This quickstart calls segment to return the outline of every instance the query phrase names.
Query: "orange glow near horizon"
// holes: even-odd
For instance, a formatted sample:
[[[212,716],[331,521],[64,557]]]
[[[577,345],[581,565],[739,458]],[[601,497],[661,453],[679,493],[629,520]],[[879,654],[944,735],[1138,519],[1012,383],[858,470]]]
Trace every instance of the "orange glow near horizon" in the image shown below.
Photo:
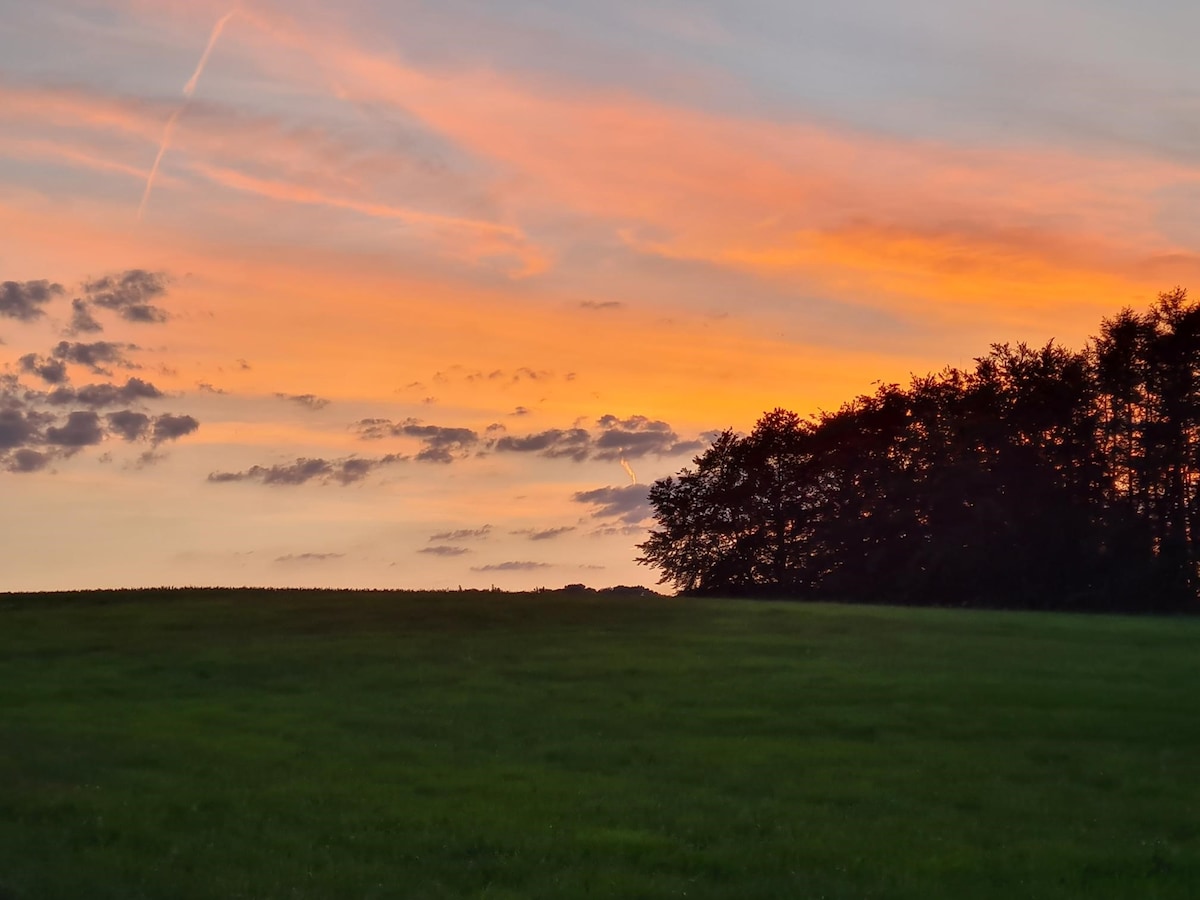
[[[564,32],[561,54],[530,49],[534,23],[515,21],[507,31],[484,9],[449,23],[435,7],[398,27],[394,8],[369,0],[323,10],[264,0],[214,0],[69,0],[61,29],[36,9],[28,19],[75,52],[45,70],[1,64],[0,282],[58,281],[65,289],[41,310],[0,318],[4,374],[37,391],[35,364],[62,340],[114,342],[117,366],[70,363],[71,384],[150,380],[164,395],[135,407],[146,415],[186,412],[200,423],[191,436],[126,444],[112,430],[29,473],[0,472],[19,502],[40,510],[43,538],[76,498],[87,497],[80,527],[102,527],[128,481],[172,491],[162,552],[143,557],[148,578],[166,579],[185,542],[192,559],[233,559],[237,549],[223,537],[195,535],[230,514],[270,529],[272,552],[361,553],[374,567],[401,533],[405,550],[387,563],[421,564],[431,583],[502,579],[506,585],[580,580],[579,567],[615,583],[650,580],[631,563],[640,509],[577,499],[592,489],[643,486],[686,465],[711,430],[746,427],[775,405],[811,415],[886,383],[969,362],[992,342],[1049,339],[1080,347],[1105,315],[1147,302],[1200,270],[1200,223],[1192,220],[1200,163],[1172,145],[1096,139],[1029,126],[1000,140],[962,133],[957,119],[899,121],[881,104],[878,125],[840,93],[789,100],[787,91],[818,91],[800,74],[767,91],[753,57],[717,64],[714,48],[750,40],[731,25],[604,7],[661,54],[642,60],[637,42],[613,51],[622,29]],[[151,314],[90,302],[103,331],[72,331],[72,313],[88,282],[134,269],[164,280]],[[538,452],[572,430],[597,434],[607,426],[674,435],[636,457]],[[319,458],[368,466],[344,483],[284,471],[299,458]],[[417,555],[436,532],[465,534],[462,559]],[[209,473],[251,471],[284,470],[277,481],[208,482]],[[549,569],[486,569],[554,550]],[[397,432],[374,442],[355,430],[362,420],[386,421]],[[298,576],[263,563],[255,576],[274,584]],[[314,524],[324,515],[347,525],[328,540]],[[390,578],[381,563],[361,583]],[[696,41],[708,49],[673,65]],[[369,468],[389,452],[407,461]],[[523,450],[495,451],[502,435]],[[88,583],[84,562],[71,585]]]

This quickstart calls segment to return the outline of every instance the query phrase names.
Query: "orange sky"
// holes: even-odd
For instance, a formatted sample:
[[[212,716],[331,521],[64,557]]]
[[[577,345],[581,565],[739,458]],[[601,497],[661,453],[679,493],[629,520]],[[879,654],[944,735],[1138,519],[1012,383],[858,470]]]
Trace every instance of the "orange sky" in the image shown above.
[[[715,429],[747,427],[776,404],[806,413],[834,406],[884,381],[969,362],[993,341],[1058,339],[1078,347],[1104,316],[1194,278],[1200,232],[1192,201],[1200,171],[1174,88],[1194,64],[1167,35],[1182,22],[1105,18],[1071,23],[1069,9],[1043,4],[1050,34],[1028,29],[1023,1],[1005,21],[978,22],[947,3],[925,0],[939,16],[906,19],[874,2],[873,28],[760,3],[533,4],[409,4],[81,0],[34,6],[0,0],[0,265],[0,336],[8,420],[0,421],[0,478],[21,523],[0,551],[1,589],[204,583],[427,587],[653,583],[654,574],[632,563],[645,526],[644,485],[685,465]],[[154,384],[155,393],[96,405],[77,390],[86,384],[125,385],[130,377]],[[1165,39],[1131,81],[1126,70],[1152,35]],[[72,330],[73,299],[90,311],[101,331]],[[143,273],[106,294],[96,280]],[[55,406],[47,397],[62,383],[79,395]],[[1067,48],[1051,39],[1060,26],[1076,36]],[[37,300],[41,279],[63,289]],[[103,342],[108,361],[82,361]]]

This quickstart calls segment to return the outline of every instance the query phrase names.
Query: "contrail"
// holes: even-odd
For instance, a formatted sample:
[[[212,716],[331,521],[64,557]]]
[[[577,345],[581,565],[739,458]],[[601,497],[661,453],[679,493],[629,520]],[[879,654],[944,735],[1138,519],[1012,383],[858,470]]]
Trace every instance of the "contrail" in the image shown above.
[[[183,92],[186,98],[190,99],[194,92],[198,81],[220,36],[228,23],[239,10],[235,7],[219,19],[212,30],[209,40],[193,74],[185,86]]]
[[[184,103],[174,111],[166,123],[155,160],[147,179],[137,216],[141,220],[153,188],[161,163],[170,144],[176,124],[189,104],[202,74],[220,36],[228,23],[238,11],[237,6],[219,19],[213,27],[208,42],[192,75],[183,88]]]
[[[620,464],[630,478],[632,484],[637,484],[637,478],[631,466],[625,458],[622,455],[619,460]]]

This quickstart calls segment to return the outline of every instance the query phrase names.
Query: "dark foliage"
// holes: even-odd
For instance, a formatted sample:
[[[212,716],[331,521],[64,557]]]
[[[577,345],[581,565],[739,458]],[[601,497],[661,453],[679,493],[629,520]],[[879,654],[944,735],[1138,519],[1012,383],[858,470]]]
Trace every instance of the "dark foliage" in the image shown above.
[[[682,592],[875,600],[909,603],[1076,609],[1170,610],[1194,606],[1200,586],[1200,306],[1176,288],[1141,315],[1128,309],[1101,323],[1100,334],[1078,353],[1051,342],[1040,348],[998,343],[968,371],[949,368],[902,386],[892,384],[807,420],[780,408],[765,415],[748,436],[726,431],[689,468],[655,483],[648,494],[657,522],[638,558]]]

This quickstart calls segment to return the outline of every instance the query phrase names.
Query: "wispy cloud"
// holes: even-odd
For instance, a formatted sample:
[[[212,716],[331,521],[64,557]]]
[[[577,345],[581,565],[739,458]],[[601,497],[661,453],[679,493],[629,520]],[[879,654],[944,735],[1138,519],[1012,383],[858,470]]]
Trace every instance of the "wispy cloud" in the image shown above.
[[[437,542],[458,541],[472,539],[484,539],[490,536],[492,532],[492,525],[485,525],[480,528],[472,529],[460,529],[436,533],[430,536],[429,542]]]
[[[241,471],[219,471],[210,473],[207,478],[209,482],[218,484],[246,481],[252,481],[271,486],[298,486],[312,483],[348,485],[360,482],[377,469],[404,461],[406,457],[398,455],[388,455],[378,458],[347,457],[331,460],[323,458],[298,458],[293,462],[266,466],[256,465]]]
[[[327,552],[303,552],[305,553],[283,555],[275,558],[274,562],[280,564],[309,563],[316,563],[329,562],[344,558],[345,554],[341,553]]]
[[[507,561],[500,563],[471,567],[471,571],[482,573],[509,572],[529,572],[553,567],[547,563],[527,561]]]
[[[572,532],[576,530],[575,526],[561,526],[552,528],[540,529],[523,529],[511,531],[511,534],[518,536],[523,536],[533,541],[540,541],[551,540]]]
[[[331,401],[311,393],[295,395],[278,392],[274,396],[278,399],[289,402],[314,412],[323,409],[329,405]]]
[[[472,551],[468,548],[448,545],[436,545],[418,549],[416,552],[427,555],[443,557],[456,557],[468,554]]]

